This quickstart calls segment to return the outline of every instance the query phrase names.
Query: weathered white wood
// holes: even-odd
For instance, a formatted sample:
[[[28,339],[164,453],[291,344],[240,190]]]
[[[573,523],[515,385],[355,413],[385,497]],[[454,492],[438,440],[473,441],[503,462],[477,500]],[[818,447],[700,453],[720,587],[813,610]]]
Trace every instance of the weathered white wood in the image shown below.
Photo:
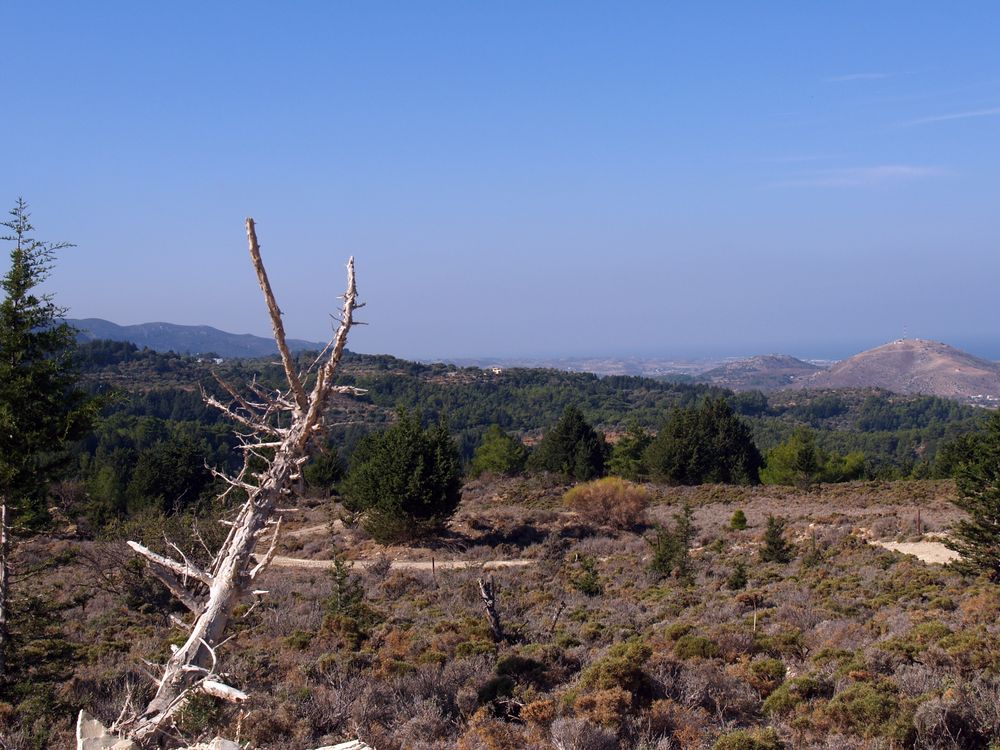
[[[247,498],[231,522],[227,539],[218,551],[208,572],[154,553],[135,542],[128,544],[150,562],[151,568],[163,580],[165,572],[175,575],[171,590],[191,609],[188,577],[205,593],[204,603],[198,603],[186,642],[176,649],[163,668],[155,696],[142,712],[121,722],[120,728],[142,747],[154,747],[188,697],[198,690],[240,699],[246,695],[222,682],[216,672],[216,647],[221,643],[233,609],[273,557],[280,523],[276,525],[268,552],[256,562],[253,555],[260,536],[265,533],[279,502],[285,498],[312,445],[323,430],[323,417],[333,392],[354,392],[332,384],[354,320],[354,311],[359,308],[353,257],[347,265],[348,278],[338,330],[327,348],[328,356],[316,372],[312,391],[307,394],[287,347],[280,310],[277,306],[260,255],[253,219],[247,218],[246,226],[250,253],[271,318],[275,340],[281,355],[288,387],[285,393],[267,394],[252,384],[251,391],[264,403],[257,405],[239,397],[227,386],[237,406],[231,408],[210,397],[208,401],[254,433],[247,436],[243,471],[229,485],[247,492]],[[249,462],[264,434],[274,452],[260,473],[248,473]],[[278,429],[273,419],[281,413],[283,427]],[[254,485],[243,478],[249,474],[258,482]]]

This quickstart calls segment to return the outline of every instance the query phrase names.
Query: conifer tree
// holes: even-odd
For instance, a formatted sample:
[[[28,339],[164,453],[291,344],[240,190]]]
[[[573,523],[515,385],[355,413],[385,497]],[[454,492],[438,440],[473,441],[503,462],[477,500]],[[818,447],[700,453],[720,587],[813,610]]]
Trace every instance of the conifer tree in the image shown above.
[[[11,548],[14,536],[43,526],[47,516],[45,494],[48,482],[63,465],[62,447],[87,429],[94,411],[85,394],[77,387],[78,375],[72,359],[76,331],[62,320],[65,310],[56,305],[51,294],[42,294],[36,289],[49,277],[57,251],[70,245],[63,243],[48,243],[34,239],[27,204],[20,198],[4,223],[7,233],[0,239],[12,243],[9,269],[0,282],[4,297],[0,304],[0,677],[5,676],[10,643],[8,628]]]
[[[536,470],[553,472],[582,481],[593,479],[604,474],[607,445],[602,434],[598,433],[586,420],[583,414],[577,407],[571,405],[566,407],[557,424],[546,434],[536,450],[529,457],[529,466]]]
[[[953,502],[969,515],[954,524],[945,544],[962,556],[952,565],[966,574],[987,573],[994,582],[1000,581],[1000,412],[996,412],[988,421],[985,432],[959,465],[957,472],[958,498]]]
[[[760,556],[763,562],[789,563],[792,558],[793,547],[783,538],[786,524],[785,519],[769,515],[767,521],[767,525],[764,536],[764,545],[761,549]]]
[[[515,475],[520,473],[523,469],[528,456],[528,449],[515,437],[504,432],[498,424],[493,424],[485,432],[481,442],[475,453],[470,466],[470,471],[473,476],[478,476],[486,472],[503,475]]]

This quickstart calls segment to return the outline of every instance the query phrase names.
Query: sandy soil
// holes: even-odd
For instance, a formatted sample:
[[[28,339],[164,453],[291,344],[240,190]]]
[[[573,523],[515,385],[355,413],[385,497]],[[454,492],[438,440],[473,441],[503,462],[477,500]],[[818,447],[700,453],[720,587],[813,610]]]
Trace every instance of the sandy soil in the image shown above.
[[[873,543],[887,549],[915,556],[924,562],[936,564],[944,564],[959,559],[958,553],[950,549],[940,542],[931,541],[907,542],[874,541]]]

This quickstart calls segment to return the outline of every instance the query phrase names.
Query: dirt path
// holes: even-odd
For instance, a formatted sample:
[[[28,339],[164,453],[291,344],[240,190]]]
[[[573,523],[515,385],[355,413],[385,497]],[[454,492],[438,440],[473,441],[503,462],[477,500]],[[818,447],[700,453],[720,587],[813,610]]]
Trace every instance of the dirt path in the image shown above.
[[[943,564],[959,559],[958,553],[950,549],[940,542],[932,541],[910,542],[897,542],[873,541],[876,545],[890,550],[912,555],[926,563]]]
[[[535,560],[521,558],[519,559],[480,561],[454,560],[426,561],[400,560],[391,560],[391,569],[398,570],[454,570],[480,567],[484,570],[491,570],[529,566],[535,564]],[[332,569],[336,563],[332,560],[319,560],[303,559],[284,556],[274,556],[270,567],[306,569]],[[374,561],[368,560],[353,560],[349,562],[352,567],[362,568]],[[255,555],[255,560],[260,557]]]

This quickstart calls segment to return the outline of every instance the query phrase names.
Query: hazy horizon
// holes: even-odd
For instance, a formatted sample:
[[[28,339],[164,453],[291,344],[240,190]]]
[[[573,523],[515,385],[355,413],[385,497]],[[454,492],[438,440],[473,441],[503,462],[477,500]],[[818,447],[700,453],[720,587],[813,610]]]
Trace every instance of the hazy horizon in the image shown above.
[[[1000,270],[996,133],[1000,118],[1000,59],[995,42],[1000,6],[978,1],[958,7],[900,2],[811,5],[551,3],[354,5],[245,3],[238,14],[221,7],[52,2],[9,7],[4,67],[16,87],[17,113],[0,121],[7,152],[0,184],[8,206],[21,194],[29,201],[40,239],[77,243],[62,254],[48,287],[73,316],[132,322],[159,320],[267,335],[269,326],[246,254],[243,218],[252,214],[290,335],[315,341],[327,337],[348,254],[356,255],[366,326],[352,332],[351,348],[410,358],[616,356],[732,356],[776,351],[806,358],[836,358],[907,335],[947,342],[983,357],[1000,357],[992,300]]]
[[[466,352],[427,354],[418,352],[373,350],[350,346],[351,351],[375,355],[385,354],[419,362],[494,360],[503,361],[532,360],[635,359],[672,359],[680,361],[718,361],[724,359],[741,359],[754,356],[775,354],[788,355],[804,360],[828,361],[844,359],[858,353],[902,338],[898,336],[892,339],[845,342],[820,348],[810,342],[782,344],[764,343],[755,347],[744,342],[717,346],[713,348],[665,351],[645,350],[616,350],[612,347],[588,352],[561,352],[557,350],[538,352]],[[1000,361],[1000,339],[975,339],[961,338],[949,341],[908,334],[906,338],[927,339],[941,342],[979,357]],[[177,325],[209,326],[234,335],[252,335],[267,339],[271,338],[271,331],[225,330],[209,323]],[[133,322],[108,321],[123,326],[166,323],[173,324],[172,320]],[[312,340],[289,329],[287,333],[289,339]],[[93,316],[79,317],[68,314],[70,321],[84,320]]]

